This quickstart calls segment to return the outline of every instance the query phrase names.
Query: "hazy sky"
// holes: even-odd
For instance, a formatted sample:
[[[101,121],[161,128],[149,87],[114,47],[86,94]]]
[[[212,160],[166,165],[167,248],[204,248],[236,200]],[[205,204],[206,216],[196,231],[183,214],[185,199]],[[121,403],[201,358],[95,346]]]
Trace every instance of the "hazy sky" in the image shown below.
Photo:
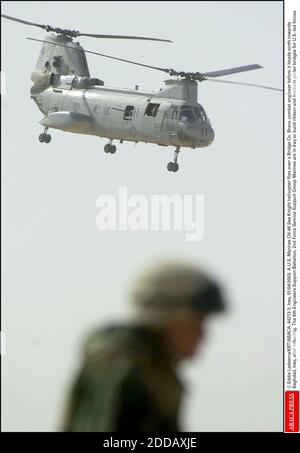
[[[40,51],[40,44],[25,40],[29,36],[43,40],[45,33],[41,30],[2,20],[2,68],[6,77],[6,94],[2,99],[3,288],[2,329],[6,335],[6,354],[3,359],[2,396],[3,430],[57,430],[65,398],[65,392],[79,362],[79,349],[85,334],[95,325],[122,318],[126,312],[128,288],[140,266],[160,256],[177,256],[189,258],[206,267],[224,283],[231,309],[228,315],[213,321],[208,340],[195,360],[184,367],[183,373],[189,385],[183,416],[185,429],[197,431],[282,430],[282,357],[281,338],[282,324],[282,97],[280,92],[208,82],[199,85],[199,102],[204,106],[216,133],[215,142],[209,148],[196,150],[183,149],[179,157],[180,169],[177,174],[167,172],[166,165],[173,157],[173,149],[151,145],[126,143],[119,145],[116,155],[105,154],[103,148],[106,140],[52,130],[52,143],[48,145],[38,143],[41,114],[30,98],[30,75]],[[265,69],[230,76],[226,79],[282,87],[282,2],[271,2],[30,2],[2,2],[2,13],[37,22],[79,30],[86,33],[104,33],[155,36],[173,40],[174,44],[81,38],[80,43],[87,49],[160,66],[189,71],[208,71],[255,63],[261,64]],[[186,242],[182,232],[101,232],[96,229],[96,198],[102,194],[116,195],[120,186],[127,187],[129,194],[182,194],[205,195],[205,235],[200,242]],[[89,72],[112,86],[156,90],[163,86],[164,74],[88,55]]]

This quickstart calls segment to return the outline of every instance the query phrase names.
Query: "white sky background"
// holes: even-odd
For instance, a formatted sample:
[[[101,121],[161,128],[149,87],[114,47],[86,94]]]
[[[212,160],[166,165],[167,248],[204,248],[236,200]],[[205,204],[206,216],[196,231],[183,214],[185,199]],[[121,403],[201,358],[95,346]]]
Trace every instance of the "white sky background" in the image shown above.
[[[6,94],[2,100],[3,286],[2,329],[6,335],[6,354],[3,359],[2,400],[3,430],[37,431],[57,429],[65,398],[65,391],[79,362],[79,348],[86,333],[93,326],[123,317],[126,311],[128,289],[138,269],[151,259],[163,256],[178,256],[190,258],[209,269],[225,283],[231,307],[230,314],[212,322],[208,340],[197,357],[182,370],[190,390],[185,401],[183,418],[185,430],[234,431],[282,430],[282,228],[282,97],[280,92],[208,82],[199,85],[199,100],[212,122],[216,135],[214,145],[202,150],[183,150],[179,157],[180,169],[177,174],[165,170],[173,155],[173,149],[151,145],[126,143],[119,145],[116,155],[104,154],[105,140],[52,130],[52,143],[48,145],[38,143],[41,114],[30,98],[30,75],[40,51],[40,44],[25,40],[28,36],[43,39],[46,34],[41,30],[2,20],[2,65],[6,78]],[[142,35],[173,39],[174,44],[80,38],[80,44],[87,49],[155,65],[189,71],[207,71],[255,63],[261,64],[265,69],[230,76],[226,79],[282,87],[282,3],[263,2],[2,2],[2,13],[37,22],[79,30],[83,32]],[[185,242],[183,232],[99,232],[96,228],[96,199],[101,194],[117,194],[119,186],[126,186],[130,194],[205,194],[205,236],[201,242]],[[163,85],[165,74],[87,55],[91,75],[103,79],[106,85],[156,90]]]

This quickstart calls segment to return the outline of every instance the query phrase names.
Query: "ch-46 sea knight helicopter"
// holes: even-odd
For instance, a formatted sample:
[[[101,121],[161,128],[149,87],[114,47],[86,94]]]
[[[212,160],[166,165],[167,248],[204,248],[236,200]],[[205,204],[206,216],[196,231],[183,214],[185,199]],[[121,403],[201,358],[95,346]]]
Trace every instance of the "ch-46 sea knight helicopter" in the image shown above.
[[[177,161],[180,148],[201,148],[210,145],[214,139],[214,131],[204,109],[198,102],[197,91],[198,83],[206,80],[260,87],[279,91],[283,91],[269,86],[220,80],[215,80],[216,77],[262,68],[259,64],[254,64],[209,72],[186,72],[152,66],[83,49],[79,43],[73,40],[79,36],[85,36],[97,38],[134,39],[169,42],[164,39],[117,35],[89,34],[30,22],[1,14],[3,18],[40,28],[52,33],[43,40],[28,38],[43,43],[37,62],[31,76],[32,81],[31,96],[44,116],[40,123],[44,128],[44,132],[39,135],[39,142],[50,143],[51,135],[47,133],[49,128],[70,132],[108,138],[109,142],[104,147],[104,152],[114,154],[117,150],[112,140],[152,143],[163,146],[175,146],[174,160],[167,164],[167,170],[177,173],[179,166]],[[92,54],[160,71],[176,77],[165,81],[165,86],[156,92],[147,92],[137,89],[121,89],[104,86],[104,82],[97,78],[90,77],[85,53]]]

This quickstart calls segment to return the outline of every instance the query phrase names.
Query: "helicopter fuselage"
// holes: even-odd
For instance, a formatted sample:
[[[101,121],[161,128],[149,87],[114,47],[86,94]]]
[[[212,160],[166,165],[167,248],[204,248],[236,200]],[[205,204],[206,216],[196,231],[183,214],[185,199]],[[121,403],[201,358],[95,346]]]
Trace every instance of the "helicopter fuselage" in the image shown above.
[[[210,145],[214,138],[214,132],[203,108],[198,102],[166,97],[166,88],[156,92],[148,92],[137,90],[119,89],[101,86],[99,79],[79,78],[72,76],[60,76],[58,82],[49,86],[39,93],[32,95],[39,108],[45,116],[40,122],[43,126],[69,132],[105,137],[114,140],[153,143],[164,146],[169,145],[179,147],[200,148]],[[100,85],[87,86],[89,79]],[[80,87],[85,84],[85,88]]]
[[[279,91],[283,90],[274,87],[226,80],[214,80],[218,77],[263,68],[259,63],[206,72],[188,72],[155,66],[84,49],[74,38],[81,36],[100,38],[149,40],[172,42],[165,39],[140,36],[92,34],[82,33],[78,31],[25,21],[14,17],[1,14],[6,19],[44,29],[52,34],[47,34],[44,41],[34,38],[27,39],[43,43],[37,61],[31,75],[32,85],[30,94],[45,117],[39,123],[44,126],[44,132],[39,135],[39,142],[50,143],[52,136],[46,132],[51,128],[64,131],[109,138],[109,143],[104,146],[104,151],[112,154],[116,153],[116,145],[112,144],[113,140],[152,143],[164,146],[175,146],[174,159],[167,164],[168,171],[177,172],[179,167],[177,160],[181,147],[190,148],[201,148],[210,145],[214,139],[214,132],[203,108],[198,102],[198,83],[207,80],[225,83],[260,87]],[[178,79],[165,80],[165,87],[156,92],[112,88],[104,85],[102,81],[91,77],[86,57],[87,53],[162,72]]]

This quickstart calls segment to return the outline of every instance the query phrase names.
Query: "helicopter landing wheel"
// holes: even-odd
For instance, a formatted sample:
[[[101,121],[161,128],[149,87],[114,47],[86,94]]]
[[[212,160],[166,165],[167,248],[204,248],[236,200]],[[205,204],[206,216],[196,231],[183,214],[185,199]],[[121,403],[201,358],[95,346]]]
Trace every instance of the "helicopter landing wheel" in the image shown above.
[[[168,171],[177,172],[179,168],[179,164],[174,162],[169,162],[167,166]]]
[[[177,172],[179,168],[179,164],[177,163],[178,155],[180,151],[180,149],[181,148],[177,147],[174,153],[174,157],[173,162],[169,162],[167,166],[168,171],[175,172]]]
[[[51,135],[49,134],[41,133],[39,136],[39,140],[42,144],[44,142],[48,144],[49,142],[50,144],[51,139]]]
[[[45,134],[44,142],[47,144],[50,143],[51,139],[51,135],[49,134]]]
[[[39,140],[42,144],[43,142],[48,144],[49,142],[50,144],[51,139],[51,135],[47,133],[48,128],[46,126],[44,129],[44,132],[39,135]]]
[[[109,143],[110,144],[106,144],[104,147],[104,151],[107,153],[109,153],[114,154],[116,151],[116,146]]]

